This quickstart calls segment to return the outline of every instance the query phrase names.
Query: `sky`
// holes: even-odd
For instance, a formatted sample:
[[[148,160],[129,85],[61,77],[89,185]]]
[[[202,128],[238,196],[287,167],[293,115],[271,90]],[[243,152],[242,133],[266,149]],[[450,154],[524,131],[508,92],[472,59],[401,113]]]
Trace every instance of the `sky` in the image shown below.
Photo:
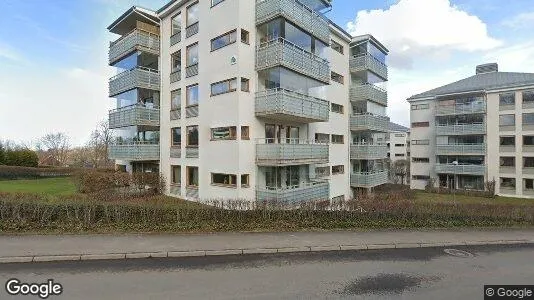
[[[7,139],[30,144],[49,132],[65,132],[70,136],[72,145],[83,145],[99,121],[106,119],[113,102],[107,95],[108,81],[115,71],[106,64],[109,42],[117,38],[105,28],[133,4],[158,10],[168,0],[0,0],[0,10],[3,14],[0,20],[0,140]],[[393,122],[409,126],[409,106],[405,99],[415,94],[473,75],[477,64],[498,62],[500,71],[519,72],[534,72],[534,0],[333,0],[333,9],[326,15],[353,35],[371,33],[391,50],[387,59],[390,74],[388,85],[389,101],[388,114]]]

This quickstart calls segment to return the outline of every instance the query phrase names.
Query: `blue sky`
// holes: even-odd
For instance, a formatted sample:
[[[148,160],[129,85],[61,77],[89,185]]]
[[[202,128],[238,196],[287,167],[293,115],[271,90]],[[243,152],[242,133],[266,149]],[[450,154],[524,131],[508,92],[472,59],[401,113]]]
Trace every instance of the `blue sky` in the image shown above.
[[[167,0],[0,0],[0,6],[3,16],[0,20],[0,129],[0,138],[30,143],[48,132],[61,131],[70,135],[74,144],[84,144],[98,120],[105,119],[112,102],[107,96],[107,82],[113,71],[107,64],[107,44],[116,37],[106,32],[106,27],[123,12],[134,4],[150,8],[160,8]],[[534,1],[530,0],[345,0],[333,0],[333,10],[327,15],[341,26],[353,34],[372,33],[389,48],[390,81],[388,85],[390,104],[388,111],[392,120],[405,125],[409,125],[409,112],[406,97],[472,75],[477,64],[498,61],[501,71],[534,72]]]

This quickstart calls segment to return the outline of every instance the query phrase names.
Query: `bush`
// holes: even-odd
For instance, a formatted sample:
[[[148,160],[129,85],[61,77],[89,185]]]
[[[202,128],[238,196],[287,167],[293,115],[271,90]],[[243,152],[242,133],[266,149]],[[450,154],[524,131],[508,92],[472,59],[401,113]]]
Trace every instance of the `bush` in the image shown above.
[[[39,166],[38,165],[38,156],[36,152],[28,149],[8,149],[1,154],[3,164],[10,166],[35,167]]]
[[[52,167],[40,167],[36,168],[32,167],[26,167],[12,166],[0,165],[0,179],[8,180],[23,179],[36,179],[46,177],[59,177],[70,176],[80,171],[80,169],[74,168]],[[113,172],[113,170],[107,169],[95,169],[95,172]]]

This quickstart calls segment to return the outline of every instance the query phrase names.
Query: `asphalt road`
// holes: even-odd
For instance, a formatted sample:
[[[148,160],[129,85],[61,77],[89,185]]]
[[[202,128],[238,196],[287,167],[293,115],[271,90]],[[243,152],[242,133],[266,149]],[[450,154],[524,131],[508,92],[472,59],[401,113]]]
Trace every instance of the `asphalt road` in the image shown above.
[[[0,265],[0,299],[40,299],[32,296],[9,296],[3,287],[9,278],[17,278],[24,282],[45,282],[49,277],[62,284],[64,291],[62,295],[48,299],[259,299],[470,299],[483,299],[483,284],[534,284],[534,246],[530,245],[503,246],[454,247],[472,254],[458,253],[447,254],[443,248],[401,249],[295,254],[286,254],[169,259],[153,259],[85,262],[16,264]]]

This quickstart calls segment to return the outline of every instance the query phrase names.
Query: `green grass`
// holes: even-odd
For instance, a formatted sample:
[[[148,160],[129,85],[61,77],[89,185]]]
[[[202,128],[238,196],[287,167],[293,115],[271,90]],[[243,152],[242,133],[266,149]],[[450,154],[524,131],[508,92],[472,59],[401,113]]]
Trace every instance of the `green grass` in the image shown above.
[[[76,188],[70,177],[61,177],[59,178],[51,178],[28,180],[14,180],[0,181],[0,192],[20,193],[43,194],[53,196],[68,196],[76,194]]]
[[[451,203],[455,201],[458,203],[475,204],[506,204],[522,206],[527,205],[534,206],[534,199],[528,199],[508,197],[502,197],[498,196],[494,199],[482,197],[460,195],[444,194],[438,194],[422,192],[416,192],[416,201],[423,202],[446,202]]]

